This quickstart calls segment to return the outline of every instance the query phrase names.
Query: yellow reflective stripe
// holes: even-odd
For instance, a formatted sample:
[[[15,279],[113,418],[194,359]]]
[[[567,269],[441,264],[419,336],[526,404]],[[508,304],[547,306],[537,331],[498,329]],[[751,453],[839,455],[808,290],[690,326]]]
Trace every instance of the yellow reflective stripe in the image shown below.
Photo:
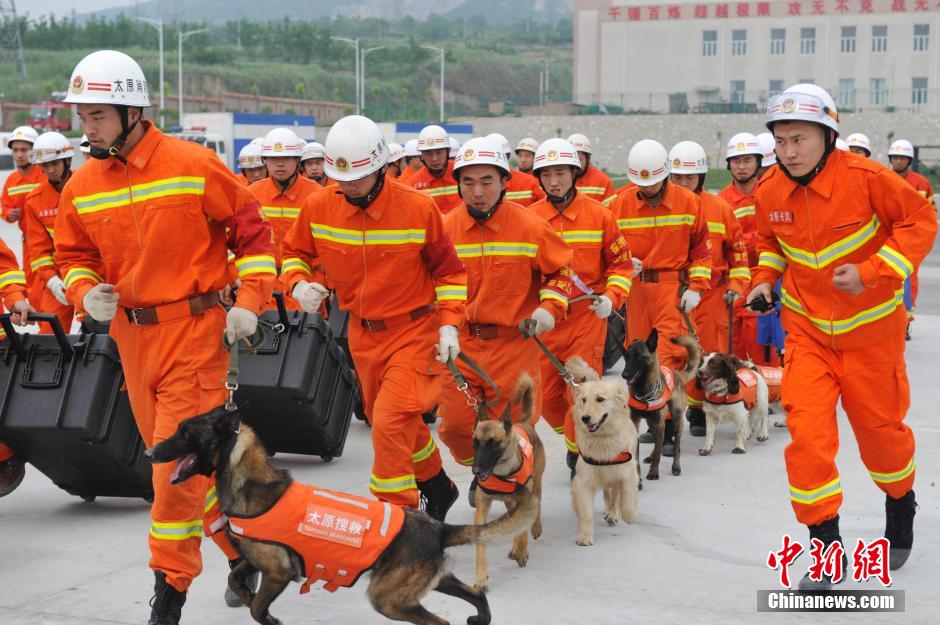
[[[830,320],[813,317],[806,312],[801,303],[789,294],[785,289],[781,289],[781,300],[784,306],[807,318],[819,329],[827,334],[836,335],[847,333],[859,327],[879,320],[892,314],[898,306],[903,305],[903,288],[896,290],[892,299],[860,312],[850,318],[838,320]]]
[[[567,297],[553,290],[549,289],[541,289],[539,292],[539,297],[540,301],[552,299],[562,302],[567,306],[569,302]]]
[[[432,197],[436,197],[441,196],[457,194],[458,189],[457,185],[453,185],[449,186],[441,187],[426,189],[426,190]]]
[[[601,201],[602,205],[608,206],[616,199],[617,195],[615,194],[610,196],[609,196]]]
[[[54,228],[45,227],[46,230],[49,235],[49,236],[54,238]]]
[[[744,217],[753,216],[757,213],[754,205],[740,207],[734,210],[734,214],[736,218],[740,219]]]
[[[709,232],[713,234],[722,234],[722,235],[726,233],[726,227],[724,223],[720,222],[713,222],[709,221],[707,224]]]
[[[603,239],[603,230],[573,230],[560,233],[564,241],[568,243],[600,243]]]
[[[644,217],[626,218],[618,219],[618,227],[623,230],[659,227],[692,226],[695,221],[695,216],[690,214],[656,217]]]
[[[67,289],[77,281],[85,279],[93,282],[96,284],[104,281],[97,273],[90,269],[82,267],[75,267],[68,270],[64,279],[64,284]]]
[[[391,478],[380,478],[371,473],[370,484],[370,489],[375,492],[382,493],[392,493],[399,492],[418,488],[414,474]]]
[[[74,197],[73,203],[79,216],[129,204],[133,201],[138,202],[169,196],[188,195],[204,195],[205,177],[181,176],[179,177],[167,178],[110,191],[84,196]]]
[[[234,253],[231,250],[227,250],[227,260],[228,262],[232,262],[234,261],[236,257]]]
[[[882,473],[869,471],[870,475],[875,482],[883,484],[888,484],[897,482],[903,480],[915,472],[916,465],[913,456],[906,467],[900,471],[892,473]]]
[[[751,274],[749,268],[745,267],[736,267],[730,269],[729,274],[729,279],[734,279],[751,280]]]
[[[623,276],[615,275],[608,276],[606,283],[606,287],[617,286],[629,294],[632,287],[632,280]]]
[[[12,270],[7,272],[0,274],[0,289],[10,285],[17,284],[25,285],[26,283],[25,273],[20,270]]]
[[[580,192],[588,194],[602,194],[606,191],[606,187],[586,186],[576,186],[576,189]]]
[[[533,258],[536,256],[538,249],[537,245],[524,242],[498,241],[480,244],[478,243],[455,245],[455,249],[459,258],[469,258],[485,256],[523,256]]]
[[[294,219],[300,215],[300,207],[288,207],[266,206],[261,206],[262,210],[266,218]]]
[[[471,456],[470,458],[466,459],[458,459],[457,462],[462,465],[467,466],[472,466],[474,462],[474,457]]]
[[[255,274],[277,274],[277,269],[274,256],[269,254],[255,255],[242,257],[235,260],[235,264],[238,271],[239,277],[243,277]]]
[[[30,262],[31,269],[34,271],[42,267],[47,266],[54,266],[54,260],[52,256],[42,256]]]
[[[926,198],[927,193],[926,190],[921,189],[916,191],[921,195],[921,196]]]
[[[562,425],[558,426],[552,427],[553,431],[558,434],[563,435],[564,433],[564,426]]]
[[[565,437],[565,443],[568,451],[575,453],[579,453],[579,449],[577,443],[571,440],[567,437]]]
[[[207,513],[217,504],[218,500],[217,491],[215,486],[212,486],[207,492],[204,509],[204,513]]]
[[[689,279],[701,279],[710,280],[712,272],[710,267],[700,266],[692,266],[689,270]]]
[[[420,450],[412,454],[412,462],[416,463],[424,461],[432,457],[437,448],[433,437],[429,437],[428,443]]]
[[[698,399],[694,398],[690,396],[687,396],[687,403],[689,407],[702,407],[705,401]]]
[[[790,497],[792,501],[799,503],[808,505],[816,503],[824,499],[840,494],[842,491],[840,479],[837,478],[820,487],[812,490],[802,490],[790,485]]]
[[[785,257],[775,253],[765,251],[760,253],[759,258],[758,266],[767,267],[782,273],[787,269],[787,262]]]
[[[437,301],[465,301],[467,298],[467,287],[460,285],[447,285],[435,287],[436,297]]]
[[[202,534],[202,520],[195,520],[193,521],[173,523],[163,522],[152,522],[150,534],[155,539],[171,541],[179,541],[186,540],[190,538],[201,538]]]
[[[312,268],[304,261],[295,257],[290,257],[283,260],[281,269],[282,273],[286,273],[290,271],[301,271],[308,275],[312,275]]]
[[[887,264],[899,275],[902,280],[908,279],[914,270],[913,265],[903,254],[885,245],[877,252],[877,256],[883,260]]]
[[[505,198],[510,200],[525,199],[529,199],[533,197],[533,194],[531,190],[525,190],[521,191],[509,191],[505,194]]]
[[[364,231],[332,227],[324,224],[312,223],[310,227],[311,233],[314,238],[352,245],[397,245],[410,243],[421,244],[425,243],[426,229],[378,230],[368,230]]]
[[[788,260],[816,270],[820,270],[856,250],[873,238],[876,234],[880,225],[876,215],[858,231],[838,241],[815,253],[792,246],[784,242],[778,237],[777,239],[784,253]]]
[[[32,184],[27,184],[10,187],[6,190],[9,196],[24,194],[36,189],[39,185],[37,182]]]

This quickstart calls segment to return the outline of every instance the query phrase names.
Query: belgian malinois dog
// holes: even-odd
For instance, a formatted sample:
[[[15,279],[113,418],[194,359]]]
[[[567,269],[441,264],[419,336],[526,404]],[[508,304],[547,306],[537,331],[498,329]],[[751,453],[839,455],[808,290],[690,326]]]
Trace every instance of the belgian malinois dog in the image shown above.
[[[700,363],[701,349],[692,337],[686,335],[672,338],[671,342],[686,349],[688,356],[685,367],[681,370],[671,370],[674,379],[671,391],[665,374],[661,369],[657,355],[658,331],[654,328],[646,340],[636,339],[628,346],[622,375],[628,384],[630,395],[629,403],[631,418],[638,430],[640,420],[644,418],[655,437],[653,453],[643,461],[651,464],[646,479],[659,480],[659,467],[664,437],[664,422],[667,408],[671,417],[674,439],[674,453],[672,467],[672,475],[681,475],[680,452],[680,443],[687,405],[685,386],[695,375]],[[643,405],[655,407],[643,410]]]
[[[425,625],[447,625],[447,621],[427,611],[419,602],[431,589],[467,601],[476,608],[477,614],[468,618],[468,625],[489,625],[491,617],[485,593],[463,583],[447,570],[444,549],[452,546],[490,541],[503,536],[514,535],[531,525],[535,512],[534,497],[521,497],[512,511],[488,524],[461,526],[443,524],[416,510],[405,509],[400,530],[370,566],[371,578],[367,593],[373,607],[389,619]],[[177,484],[195,475],[215,476],[220,508],[231,519],[257,517],[274,507],[293,483],[289,473],[270,464],[264,449],[249,426],[241,423],[242,410],[229,411],[219,407],[207,413],[183,421],[174,435],[145,452],[153,463],[178,462],[170,481]],[[269,607],[291,581],[299,581],[306,577],[304,562],[296,550],[283,544],[258,541],[234,534],[230,523],[226,530],[244,560],[230,572],[228,585],[250,609],[253,618],[264,625],[280,625],[280,621],[270,614]],[[250,591],[245,580],[257,570],[261,572],[261,582],[256,594]]]
[[[474,461],[472,470],[477,479],[475,524],[484,524],[493,501],[502,501],[511,514],[520,504],[520,500],[534,499],[535,517],[531,527],[532,538],[537,539],[541,536],[540,506],[543,475],[546,463],[544,446],[530,422],[535,409],[533,381],[527,373],[521,373],[510,403],[498,420],[490,419],[485,404],[479,412],[473,436]],[[522,567],[526,566],[528,559],[528,537],[526,527],[515,538],[508,556]],[[488,567],[485,544],[477,543],[476,589],[486,591],[488,584]],[[513,425],[510,406],[519,404],[521,416],[519,422]],[[499,491],[487,486],[493,479],[500,484]]]

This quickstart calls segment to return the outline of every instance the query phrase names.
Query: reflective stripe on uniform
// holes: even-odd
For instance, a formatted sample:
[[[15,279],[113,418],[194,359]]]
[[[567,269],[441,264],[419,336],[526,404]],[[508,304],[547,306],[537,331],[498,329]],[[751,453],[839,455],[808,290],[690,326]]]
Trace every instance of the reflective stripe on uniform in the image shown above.
[[[694,398],[690,396],[687,396],[687,403],[688,407],[693,408],[701,408],[705,402],[703,400]]]
[[[571,440],[567,437],[564,437],[566,446],[568,451],[574,453],[579,453],[579,449],[577,443]]]
[[[602,186],[576,186],[577,191],[587,194],[602,195],[606,190],[606,188]]]
[[[432,457],[432,456],[437,449],[434,439],[429,436],[429,441],[422,449],[412,454],[412,463],[418,463],[424,461]]]
[[[281,269],[282,273],[286,273],[290,271],[302,271],[308,275],[312,275],[312,269],[307,263],[300,259],[295,257],[285,258],[283,260]]]
[[[54,266],[54,260],[52,256],[43,256],[38,258],[30,262],[31,269],[35,271],[40,268],[46,266]]]
[[[603,239],[603,231],[599,230],[573,230],[571,231],[561,232],[561,238],[567,243],[600,243]]]
[[[10,285],[17,284],[25,285],[26,283],[25,273],[20,270],[13,270],[0,274],[0,289],[4,288]]]
[[[103,280],[97,273],[90,269],[82,267],[74,267],[68,270],[64,279],[64,284],[67,290],[76,281],[85,279],[94,282],[95,284],[103,282]]]
[[[294,219],[299,216],[300,211],[300,207],[288,207],[266,206],[261,206],[262,210],[266,218]]]
[[[819,329],[828,334],[835,335],[847,333],[859,327],[876,321],[888,316],[894,312],[898,306],[903,305],[903,288],[896,290],[892,299],[860,312],[850,318],[838,320],[828,320],[810,316],[805,310],[800,302],[781,287],[781,300],[784,306],[808,319]]]
[[[534,196],[531,190],[523,190],[521,191],[507,191],[504,197],[508,200],[530,199]]]
[[[474,458],[472,455],[470,458],[464,459],[457,459],[457,462],[462,465],[467,466],[472,466],[474,462]]]
[[[136,202],[150,200],[162,197],[185,195],[204,195],[205,177],[182,176],[163,179],[110,191],[84,196],[74,197],[73,203],[79,215],[84,215]]]
[[[207,513],[217,504],[218,500],[217,491],[215,486],[213,486],[207,491],[204,509],[204,513]]]
[[[626,230],[658,227],[693,226],[695,221],[695,216],[690,214],[656,217],[644,217],[626,218],[618,219],[618,225],[621,230]]]
[[[632,287],[632,280],[622,276],[616,275],[612,275],[607,278],[606,287],[617,286],[629,294]]]
[[[609,207],[610,204],[616,199],[617,195],[615,194],[610,196],[609,196],[601,201],[602,204]]]
[[[269,254],[261,254],[242,257],[235,260],[235,264],[240,278],[255,274],[272,274],[277,275],[277,269],[274,256]]]
[[[897,482],[903,480],[915,472],[916,465],[913,456],[905,468],[899,471],[891,473],[882,473],[871,471],[868,472],[874,481],[881,484],[888,484]]]
[[[314,238],[352,245],[396,245],[412,243],[423,244],[426,238],[426,231],[422,229],[382,230],[370,230],[364,231],[334,227],[323,224],[312,223],[310,227],[311,233]]]
[[[785,257],[775,253],[774,252],[762,251],[759,256],[758,266],[767,267],[779,272],[782,273],[787,269],[787,262]]]
[[[744,206],[734,209],[734,216],[738,219],[749,216],[753,216],[757,213],[754,205]]]
[[[726,233],[726,227],[724,223],[720,222],[712,222],[707,222],[708,229],[711,234],[722,234],[722,235]]]
[[[712,271],[710,267],[702,266],[693,266],[689,268],[688,274],[690,279],[699,279],[710,280]]]
[[[562,294],[550,289],[541,289],[539,292],[539,300],[542,301],[553,299],[562,302],[567,306],[569,302],[568,298]]]
[[[453,185],[444,187],[430,188],[426,189],[430,196],[434,197],[457,194],[458,189],[457,185]]]
[[[906,280],[914,272],[913,264],[902,254],[885,244],[877,253],[877,256],[883,260],[887,264],[897,273],[902,280]]]
[[[789,245],[778,237],[777,241],[788,260],[816,270],[820,270],[838,260],[850,254],[872,239],[876,234],[880,225],[876,215],[858,231],[830,245],[816,253]]]
[[[729,274],[729,278],[732,279],[751,280],[751,275],[750,271],[748,267],[736,267],[730,269]]]
[[[152,522],[150,532],[150,536],[159,540],[176,541],[180,541],[192,538],[201,538],[203,522],[201,519],[184,522]]]
[[[10,196],[25,194],[37,188],[39,185],[39,183],[27,184],[7,188],[7,194]]]
[[[467,301],[467,286],[457,285],[435,286],[436,298],[438,302],[447,301]]]
[[[790,496],[791,500],[797,503],[808,505],[817,503],[825,499],[841,493],[842,491],[840,479],[838,477],[833,480],[816,489],[808,490],[802,490],[790,485]]]
[[[538,249],[537,245],[524,242],[490,242],[486,243],[459,244],[454,246],[459,258],[472,258],[484,256],[523,256],[533,258],[536,256]]]
[[[371,473],[370,484],[370,488],[373,492],[380,493],[394,493],[418,488],[414,474],[391,478],[380,478]]]

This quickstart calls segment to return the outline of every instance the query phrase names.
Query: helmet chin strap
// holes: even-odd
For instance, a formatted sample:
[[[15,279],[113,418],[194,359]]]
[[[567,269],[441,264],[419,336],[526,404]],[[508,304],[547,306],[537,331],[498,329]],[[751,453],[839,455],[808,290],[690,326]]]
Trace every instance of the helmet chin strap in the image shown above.
[[[541,188],[546,194],[546,199],[556,207],[561,204],[564,204],[573,200],[577,193],[576,182],[580,177],[580,172],[574,170],[577,169],[572,166],[572,184],[568,191],[564,195],[560,196],[551,194],[542,182],[541,177],[537,176]]]
[[[361,209],[366,209],[376,198],[381,191],[384,185],[385,172],[388,166],[383,166],[378,172],[377,180],[370,190],[366,195],[358,197],[353,197],[343,194],[347,202]]]
[[[467,204],[466,207],[469,215],[478,221],[486,221],[491,217],[502,203],[507,189],[503,189],[498,199],[490,208],[485,211],[481,211],[474,208]]]
[[[141,115],[133,125],[129,124],[129,107],[125,106],[115,105],[121,119],[122,131],[110,148],[106,149],[91,146],[89,155],[95,159],[102,160],[112,157],[118,158],[121,162],[127,162],[119,153],[123,148],[129,135],[139,123],[142,116],[142,108]]]

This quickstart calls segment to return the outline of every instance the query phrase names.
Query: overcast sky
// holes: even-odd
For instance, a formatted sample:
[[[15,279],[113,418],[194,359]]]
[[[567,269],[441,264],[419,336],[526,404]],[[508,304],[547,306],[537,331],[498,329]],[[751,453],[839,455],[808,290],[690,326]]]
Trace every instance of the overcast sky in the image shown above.
[[[32,16],[45,15],[51,13],[62,15],[70,13],[73,8],[79,13],[99,10],[119,6],[133,5],[133,0],[35,0],[29,1],[21,0],[17,2],[17,13],[27,13]]]

